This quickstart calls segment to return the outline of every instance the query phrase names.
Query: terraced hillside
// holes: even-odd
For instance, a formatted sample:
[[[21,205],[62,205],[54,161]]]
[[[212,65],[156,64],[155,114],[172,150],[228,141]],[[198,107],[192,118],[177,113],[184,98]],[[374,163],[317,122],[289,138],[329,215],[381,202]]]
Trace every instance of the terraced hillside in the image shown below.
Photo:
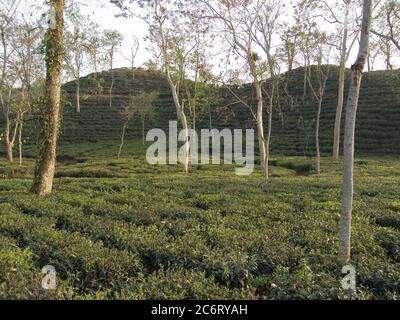
[[[122,126],[119,111],[129,95],[144,91],[155,91],[159,93],[154,114],[145,124],[146,130],[153,128],[167,129],[169,120],[176,120],[176,114],[168,84],[159,72],[137,69],[134,74],[128,69],[115,69],[114,73],[115,79],[113,105],[111,109],[108,104],[108,91],[110,80],[110,73],[105,71],[98,75],[103,91],[96,95],[96,77],[92,74],[81,79],[82,102],[81,113],[76,112],[74,106],[75,82],[70,82],[64,85],[64,102],[61,142],[94,142],[118,139]],[[392,72],[378,71],[366,74],[363,79],[356,134],[356,146],[358,154],[373,155],[400,155],[400,70]],[[303,88],[303,69],[299,68],[283,76],[280,85],[280,100],[275,102],[272,145],[272,152],[276,154],[297,155],[312,155],[314,151],[315,116],[317,109],[316,103],[312,98],[310,90],[304,97]],[[197,128],[207,128],[211,126],[218,128],[250,128],[255,126],[248,107],[236,102],[228,89],[210,89],[210,94],[219,97],[207,105],[203,105],[198,121]],[[321,130],[320,137],[322,153],[330,154],[333,141],[333,130],[337,99],[337,67],[330,67],[330,73],[321,116]],[[241,96],[245,96],[250,103],[255,104],[253,85],[249,84],[242,87],[231,89]],[[134,119],[127,130],[127,138],[139,137],[143,133],[138,119]],[[30,133],[30,141],[33,141],[34,134]]]

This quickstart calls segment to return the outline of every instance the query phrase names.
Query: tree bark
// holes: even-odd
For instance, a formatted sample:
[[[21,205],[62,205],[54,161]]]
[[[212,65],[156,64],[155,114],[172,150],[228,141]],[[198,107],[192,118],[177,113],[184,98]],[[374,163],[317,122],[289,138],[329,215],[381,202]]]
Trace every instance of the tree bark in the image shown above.
[[[319,99],[317,115],[316,122],[316,130],[315,134],[316,144],[316,169],[319,176],[321,172],[321,161],[320,144],[319,140],[320,122],[320,118],[322,107],[322,95]]]
[[[183,108],[179,100],[176,87],[170,77],[169,72],[167,72],[167,79],[169,83],[172,93],[174,101],[176,108],[178,119],[180,120],[182,128],[185,132],[185,146],[184,161],[183,165],[185,173],[189,173],[189,159],[190,155],[189,134],[189,129],[186,116]]]
[[[127,126],[127,124],[126,122],[123,126],[121,137],[121,141],[118,154],[118,158],[120,158],[122,151],[122,150],[124,143],[125,134]]]
[[[110,58],[110,62],[111,82],[109,90],[109,107],[112,108],[112,95],[114,84],[114,80],[113,63],[113,53]]]
[[[45,102],[40,113],[40,130],[38,140],[38,157],[36,163],[34,178],[31,190],[34,193],[42,196],[50,194],[52,190],[56,161],[56,151],[59,128],[61,85],[60,78],[63,61],[63,30],[64,22],[63,13],[65,4],[64,0],[51,0],[50,5],[54,8],[55,14],[55,28],[48,30],[45,37],[46,51],[46,89]]]
[[[79,74],[76,80],[76,98],[77,112],[80,113],[80,79],[80,75]]]
[[[268,128],[267,137],[265,143],[265,154],[266,152],[265,161],[265,179],[268,180],[269,180],[269,165],[270,151],[270,147],[272,132],[272,126],[273,108],[273,104],[272,106],[273,101],[271,101],[270,104],[268,111],[268,118],[269,116],[268,124]]]
[[[159,19],[159,26],[160,30],[161,42],[159,47],[163,56],[164,60],[164,71],[173,96],[174,103],[176,108],[177,116],[181,123],[182,128],[185,132],[185,142],[184,163],[183,165],[185,173],[189,173],[189,159],[190,155],[189,134],[189,129],[183,105],[181,105],[179,98],[177,86],[174,83],[170,74],[169,55],[167,51],[167,42],[165,37],[164,28],[164,21],[161,19]]]
[[[352,211],[354,188],[353,182],[354,178],[354,142],[357,108],[363,71],[368,57],[369,47],[369,41],[371,25],[372,4],[372,0],[364,0],[363,9],[363,19],[361,33],[360,47],[357,59],[355,63],[352,67],[352,71],[350,89],[346,109],[345,135],[344,140],[344,159],[343,186],[342,207],[340,221],[339,248],[339,262],[343,264],[349,263],[351,256],[351,233]]]
[[[21,115],[19,127],[18,141],[19,153],[19,163],[21,167],[22,165],[22,158],[23,160],[22,151],[22,139],[23,121],[23,116]]]
[[[6,141],[5,143],[6,151],[6,156],[7,162],[8,162],[12,163],[13,161],[13,144],[10,142]]]
[[[272,134],[272,130],[273,110],[273,106],[276,87],[276,77],[272,61],[268,57],[270,69],[272,74],[272,85],[271,92],[269,97],[268,116],[269,117],[268,122],[268,128],[267,137],[265,143],[265,150],[266,154],[265,161],[266,166],[265,167],[265,179],[269,181],[269,166],[270,150],[270,146]],[[268,52],[268,56],[270,55]]]
[[[333,155],[334,160],[338,160],[340,155],[341,126],[341,122],[343,109],[344,99],[345,77],[346,67],[347,51],[348,28],[351,0],[346,0],[346,7],[344,25],[343,39],[342,40],[341,61],[339,75],[339,83],[338,98],[336,114],[334,134]]]
[[[265,176],[266,179],[268,179],[268,164],[266,161],[267,156],[266,143],[264,131],[263,118],[263,111],[264,105],[262,92],[261,85],[259,84],[257,79],[256,78],[254,79],[255,83],[256,90],[257,96],[257,105],[258,103],[257,112],[257,127],[259,147],[260,164],[262,169],[263,169]]]
[[[142,117],[142,144],[144,147],[145,143],[145,120],[143,116]]]
[[[10,121],[8,106],[7,107],[2,108],[6,108],[5,115],[5,139],[4,139],[6,151],[6,161],[12,163],[13,161],[13,149],[19,124],[17,120],[13,129],[11,129],[11,119]],[[7,104],[8,105],[10,104],[10,98]]]

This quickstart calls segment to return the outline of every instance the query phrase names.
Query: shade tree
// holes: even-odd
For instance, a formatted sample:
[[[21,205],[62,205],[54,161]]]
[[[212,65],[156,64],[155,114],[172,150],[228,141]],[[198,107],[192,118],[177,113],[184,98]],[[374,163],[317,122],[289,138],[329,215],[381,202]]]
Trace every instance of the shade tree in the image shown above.
[[[119,114],[122,121],[122,129],[121,136],[120,145],[118,153],[118,158],[120,158],[124,144],[125,137],[126,131],[132,119],[136,116],[138,116],[142,125],[143,142],[144,138],[145,120],[151,116],[153,112],[154,108],[154,102],[157,98],[159,94],[155,92],[151,92],[149,93],[145,92],[137,95],[131,95],[128,102],[122,106],[122,108]]]
[[[104,56],[109,65],[110,78],[109,93],[109,107],[112,108],[113,91],[115,82],[114,75],[114,67],[115,57],[122,44],[124,38],[122,34],[115,30],[104,30],[104,44],[105,54]]]

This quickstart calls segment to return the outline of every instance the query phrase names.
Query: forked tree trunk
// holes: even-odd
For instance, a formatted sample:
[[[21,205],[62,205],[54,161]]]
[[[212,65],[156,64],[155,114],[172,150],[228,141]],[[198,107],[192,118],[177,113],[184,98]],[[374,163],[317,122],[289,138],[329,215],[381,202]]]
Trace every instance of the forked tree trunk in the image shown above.
[[[176,108],[178,119],[180,120],[182,128],[183,129],[185,133],[184,150],[184,161],[183,165],[185,173],[189,173],[189,159],[190,155],[189,134],[189,129],[186,116],[183,108],[179,100],[176,87],[173,82],[168,73],[167,75],[167,79],[169,83],[172,93],[174,101]]]
[[[14,161],[13,156],[13,150],[17,132],[19,124],[17,120],[14,127],[15,128],[11,129],[11,123],[8,112],[7,110],[5,117],[5,137],[4,141],[6,150],[6,160],[11,163]]]
[[[169,55],[167,51],[167,43],[165,38],[164,29],[164,21],[159,20],[160,33],[161,37],[161,43],[160,48],[163,56],[164,62],[164,69],[167,80],[170,87],[176,109],[178,119],[180,120],[182,128],[185,133],[185,137],[184,161],[183,165],[185,173],[189,173],[189,160],[190,156],[189,133],[189,129],[186,116],[184,110],[184,108],[179,101],[178,90],[171,77],[170,70],[169,59]]]
[[[343,191],[342,206],[340,222],[339,247],[339,262],[343,264],[349,263],[351,256],[351,231],[352,211],[354,188],[353,184],[354,174],[354,144],[356,117],[358,102],[363,71],[368,56],[369,48],[369,41],[371,25],[372,0],[364,0],[363,9],[363,19],[361,33],[360,47],[357,59],[355,63],[352,67],[352,71],[350,89],[346,109],[345,135],[344,140],[344,161],[343,184]]]
[[[333,154],[333,158],[338,161],[340,154],[341,127],[342,114],[344,101],[345,77],[346,66],[347,54],[347,48],[348,28],[351,0],[346,0],[346,8],[344,24],[344,29],[342,42],[341,55],[341,60],[339,76],[339,81],[338,100],[336,114],[334,134]]]
[[[50,4],[54,10],[55,14],[55,26],[53,29],[49,28],[45,37],[46,51],[46,99],[40,114],[40,129],[38,139],[38,156],[35,169],[33,184],[31,190],[34,193],[42,196],[50,194],[52,190],[56,161],[56,151],[59,128],[60,106],[61,85],[60,78],[63,61],[63,30],[64,22],[63,13],[65,4],[64,0],[51,0]]]

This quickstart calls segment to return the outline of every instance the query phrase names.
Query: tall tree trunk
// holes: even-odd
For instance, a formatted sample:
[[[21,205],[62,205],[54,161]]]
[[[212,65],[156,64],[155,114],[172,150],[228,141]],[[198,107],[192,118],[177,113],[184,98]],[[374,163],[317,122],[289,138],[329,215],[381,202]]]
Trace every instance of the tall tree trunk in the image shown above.
[[[122,152],[123,144],[124,146],[124,141],[127,125],[127,124],[126,122],[123,126],[121,137],[121,141],[118,154],[118,158],[120,158]]]
[[[114,83],[114,79],[113,66],[113,57],[111,57],[111,66],[110,64],[111,70],[110,69],[111,75],[111,82],[109,90],[109,107],[112,108],[112,95]]]
[[[179,99],[177,92],[177,89],[175,85],[170,77],[168,73],[167,74],[167,79],[169,83],[172,93],[174,101],[176,108],[178,119],[180,120],[182,128],[185,132],[185,139],[184,143],[185,148],[184,153],[184,161],[183,165],[185,173],[189,173],[189,159],[190,155],[189,134],[189,129],[186,116],[183,107],[180,102]]]
[[[267,154],[266,145],[266,141],[264,132],[263,115],[263,109],[264,105],[262,92],[261,85],[257,82],[259,81],[255,80],[255,84],[257,96],[257,102],[258,106],[257,111],[257,127],[259,147],[260,164],[262,169],[263,169],[266,181],[268,178],[268,163],[266,162]]]
[[[369,74],[372,70],[371,69],[371,60],[369,56],[368,59],[368,72]]]
[[[80,113],[80,77],[79,74],[76,80],[76,100],[77,112]]]
[[[212,121],[211,108],[210,104],[208,104],[208,108],[209,122],[209,127],[211,131],[212,129]]]
[[[145,120],[143,116],[142,119],[142,144],[145,145]]]
[[[320,122],[320,118],[322,107],[322,94],[321,97],[319,99],[317,115],[316,120],[316,129],[315,133],[316,149],[316,167],[318,175],[321,173],[321,160],[320,145],[319,140]]]
[[[5,115],[5,127],[4,134],[5,136],[4,143],[6,150],[6,161],[12,163],[13,161],[12,145],[11,145],[9,137],[10,137],[10,121],[8,113],[8,111],[4,111]],[[3,109],[6,110],[4,106],[4,101],[3,104]]]
[[[22,142],[22,136],[23,122],[23,118],[22,114],[20,118],[19,131],[18,138],[19,156],[19,163],[21,167],[22,165]]]
[[[338,161],[340,154],[341,127],[341,123],[343,108],[344,100],[345,78],[346,65],[347,55],[347,50],[348,30],[351,0],[346,0],[346,7],[344,25],[344,29],[342,43],[340,71],[339,74],[339,83],[338,98],[336,114],[334,134],[333,154],[333,158]]]
[[[269,120],[268,121],[268,128],[267,137],[265,143],[265,155],[266,153],[265,160],[265,179],[268,180],[269,180],[269,165],[270,151],[270,147],[272,132],[272,128],[273,108],[273,101],[271,101],[269,106],[268,113]]]
[[[289,54],[288,59],[288,72],[290,75],[293,69],[293,60]]]
[[[345,135],[344,140],[344,161],[343,184],[343,189],[342,206],[340,222],[339,247],[339,259],[340,263],[345,264],[349,263],[351,256],[351,231],[352,211],[354,188],[353,184],[354,174],[354,144],[356,117],[362,76],[366,61],[368,57],[369,47],[369,41],[371,25],[372,4],[372,0],[364,0],[363,9],[363,19],[361,31],[361,36],[359,52],[356,62],[352,67],[352,71],[350,89],[346,109]]]
[[[6,161],[12,163],[13,161],[13,149],[15,141],[18,128],[18,120],[15,125],[15,126],[12,130],[11,127],[11,121],[9,115],[8,106],[7,108],[6,106],[7,110],[5,113],[5,139],[4,139],[6,151]],[[8,105],[11,102],[7,102]]]
[[[93,58],[93,63],[95,75],[96,91],[96,97],[97,105],[99,105],[100,95],[100,83],[98,77],[97,57],[97,54],[95,51]],[[93,49],[97,51],[97,48]]]
[[[6,156],[7,162],[8,162],[12,163],[13,161],[13,144],[10,142],[6,141],[5,143],[6,151]]]
[[[61,85],[60,78],[63,61],[63,30],[64,22],[63,13],[65,4],[64,0],[51,0],[49,4],[53,7],[55,14],[55,28],[49,28],[45,36],[46,54],[46,89],[45,102],[41,111],[40,109],[40,130],[38,140],[38,156],[35,169],[33,184],[31,190],[34,193],[42,196],[50,194],[52,190],[56,161],[56,151],[59,128],[60,107]]]
[[[114,83],[114,78],[112,73],[111,87],[110,85],[109,94],[109,107],[112,108],[112,94]]]

